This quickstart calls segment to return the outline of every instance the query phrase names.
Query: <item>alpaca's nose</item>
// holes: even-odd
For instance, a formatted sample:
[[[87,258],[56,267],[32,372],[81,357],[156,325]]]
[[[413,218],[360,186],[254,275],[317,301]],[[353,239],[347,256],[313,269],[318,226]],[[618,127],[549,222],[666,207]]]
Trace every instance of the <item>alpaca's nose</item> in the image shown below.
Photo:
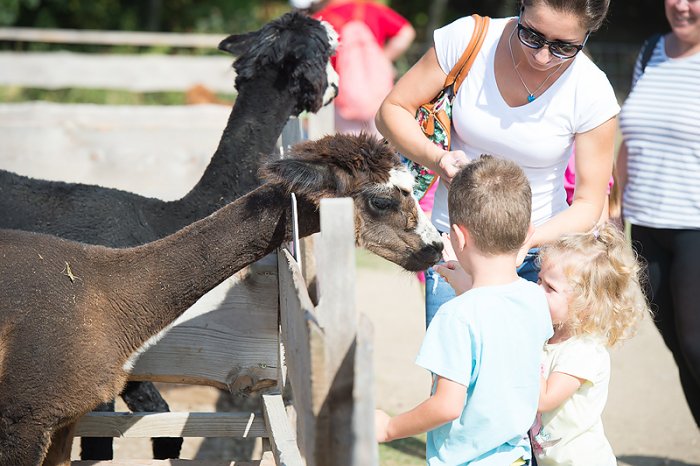
[[[421,260],[427,263],[435,264],[442,259],[442,252],[444,248],[442,241],[430,243],[421,248],[418,254]]]

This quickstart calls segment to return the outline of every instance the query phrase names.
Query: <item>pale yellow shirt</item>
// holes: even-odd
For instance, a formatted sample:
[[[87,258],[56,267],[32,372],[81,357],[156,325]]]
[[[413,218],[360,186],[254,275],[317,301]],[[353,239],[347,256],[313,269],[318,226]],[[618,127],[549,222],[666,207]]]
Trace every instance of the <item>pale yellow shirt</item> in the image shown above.
[[[543,371],[545,378],[554,372],[561,372],[586,380],[576,392],[557,409],[541,414],[535,427],[536,433],[533,444],[534,454],[536,454],[538,466],[613,466],[617,464],[615,456],[609,443],[605,436],[601,416],[607,399],[610,374],[610,357],[603,342],[592,337],[573,337],[563,342],[545,345],[543,356]],[[537,429],[541,421],[541,431]]]

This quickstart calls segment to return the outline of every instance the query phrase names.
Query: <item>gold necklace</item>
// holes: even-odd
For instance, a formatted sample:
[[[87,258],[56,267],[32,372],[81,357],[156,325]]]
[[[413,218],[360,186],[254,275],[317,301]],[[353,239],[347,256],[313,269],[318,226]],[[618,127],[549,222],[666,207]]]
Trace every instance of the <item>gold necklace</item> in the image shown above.
[[[554,74],[560,69],[563,64],[563,61],[551,72],[533,92],[531,92],[526,84],[523,79],[516,65],[512,49],[512,38],[517,28],[514,28],[511,33],[508,41],[510,53],[515,72],[528,94],[527,99],[528,103],[533,102],[536,98],[536,94],[550,78]]]

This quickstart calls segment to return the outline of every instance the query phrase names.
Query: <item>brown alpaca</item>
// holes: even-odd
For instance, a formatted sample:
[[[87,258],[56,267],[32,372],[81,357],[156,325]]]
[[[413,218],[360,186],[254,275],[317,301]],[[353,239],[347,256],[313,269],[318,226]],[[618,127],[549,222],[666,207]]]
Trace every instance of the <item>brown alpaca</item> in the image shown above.
[[[318,209],[321,198],[350,196],[354,199],[357,243],[411,271],[426,268],[439,261],[442,243],[411,195],[412,179],[390,147],[367,135],[353,136],[334,136],[294,146],[290,159],[273,162],[263,168],[264,185],[203,219],[163,239],[133,248],[117,249],[82,244],[47,235],[13,230],[0,230],[0,274],[5,278],[0,293],[0,466],[19,466],[68,462],[74,422],[98,404],[115,397],[126,383],[128,371],[143,344],[170,324],[204,294],[242,268],[272,252],[291,236],[290,191],[297,194],[301,237],[319,231]]]

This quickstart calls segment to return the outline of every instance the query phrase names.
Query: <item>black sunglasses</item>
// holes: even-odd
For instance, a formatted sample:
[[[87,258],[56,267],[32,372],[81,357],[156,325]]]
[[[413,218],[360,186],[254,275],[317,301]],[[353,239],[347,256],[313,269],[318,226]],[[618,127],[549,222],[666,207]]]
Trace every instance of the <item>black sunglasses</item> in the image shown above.
[[[570,59],[576,56],[584,47],[590,35],[590,31],[587,32],[582,44],[576,44],[560,41],[549,41],[537,32],[521,24],[519,16],[517,25],[518,37],[521,43],[527,47],[534,49],[539,49],[547,45],[550,53],[555,57],[562,59]]]

